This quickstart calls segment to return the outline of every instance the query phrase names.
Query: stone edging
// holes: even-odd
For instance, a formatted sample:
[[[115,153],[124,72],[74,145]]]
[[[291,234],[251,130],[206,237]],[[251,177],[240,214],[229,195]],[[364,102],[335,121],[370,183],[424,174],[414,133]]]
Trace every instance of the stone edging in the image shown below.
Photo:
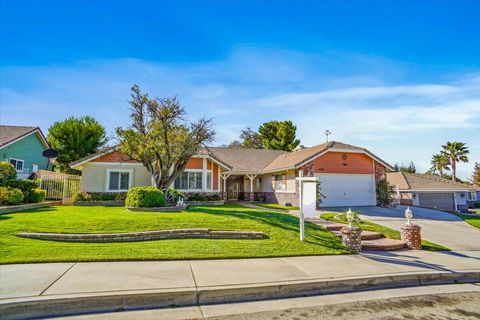
[[[55,205],[61,205],[63,201],[59,200],[61,201],[46,201],[38,203],[33,203],[23,204],[11,206],[1,206],[0,209],[0,215],[3,214],[11,213],[20,211],[33,209],[47,207]]]
[[[73,202],[73,205],[76,206],[121,206],[125,205],[125,201],[123,200],[101,200],[99,201],[77,201]]]
[[[198,228],[196,229],[183,229],[161,230],[140,232],[124,233],[85,234],[42,233],[22,232],[15,235],[19,237],[43,240],[70,242],[98,242],[102,243],[117,242],[126,242],[145,241],[171,239],[189,239],[193,238],[214,239],[264,239],[264,232],[233,230],[214,230]]]
[[[180,206],[175,206],[155,207],[131,207],[127,206],[126,208],[128,211],[137,212],[177,212],[185,210],[187,207],[187,205],[184,205]]]
[[[201,287],[155,290],[143,290],[119,292],[110,292],[48,296],[37,296],[0,301],[0,314],[7,319],[20,319],[71,315],[100,312],[112,312],[120,309],[124,310],[149,309],[176,306],[186,306],[238,302],[277,299],[354,292],[384,289],[460,283],[480,283],[480,271],[474,270],[472,271],[454,272],[438,271],[422,273],[416,273],[398,274],[337,279],[316,279],[297,281],[274,282],[262,284],[245,284],[210,287]]]
[[[225,204],[224,200],[216,200],[214,201],[188,201],[184,202],[188,205],[197,206],[206,206],[210,205],[214,206],[223,205]]]

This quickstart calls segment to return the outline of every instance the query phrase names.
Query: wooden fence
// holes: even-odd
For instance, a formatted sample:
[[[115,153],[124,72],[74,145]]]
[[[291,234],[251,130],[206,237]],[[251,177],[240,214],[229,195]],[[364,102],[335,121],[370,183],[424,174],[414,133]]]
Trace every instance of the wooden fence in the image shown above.
[[[37,173],[40,179],[40,189],[45,190],[46,192],[46,200],[62,200],[63,204],[71,204],[73,201],[72,197],[77,192],[81,191],[81,178],[80,176],[61,173],[42,170],[39,170]]]

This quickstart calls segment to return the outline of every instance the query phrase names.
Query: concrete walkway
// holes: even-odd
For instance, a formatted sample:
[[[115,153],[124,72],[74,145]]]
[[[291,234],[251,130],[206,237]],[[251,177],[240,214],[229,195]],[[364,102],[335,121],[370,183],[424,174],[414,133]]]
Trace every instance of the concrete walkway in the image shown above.
[[[414,217],[413,221],[422,227],[421,233],[423,239],[445,246],[453,250],[480,250],[480,230],[466,223],[458,216],[441,211],[416,207],[412,207]],[[352,207],[352,209],[360,213],[360,219],[367,220],[396,230],[400,230],[401,225],[405,223],[404,213],[406,206],[398,206],[394,208],[368,207]],[[332,208],[327,211],[343,212],[349,208]]]

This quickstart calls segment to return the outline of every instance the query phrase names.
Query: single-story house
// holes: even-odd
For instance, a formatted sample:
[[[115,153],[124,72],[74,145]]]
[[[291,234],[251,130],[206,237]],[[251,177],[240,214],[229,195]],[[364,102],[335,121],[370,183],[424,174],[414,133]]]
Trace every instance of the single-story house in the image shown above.
[[[480,203],[480,188],[476,186],[476,190],[472,190],[468,191],[467,196],[467,204],[469,208],[475,208],[476,203]]]
[[[36,172],[38,170],[47,170],[49,160],[42,155],[43,151],[49,148],[47,141],[40,128],[36,127],[18,126],[0,125],[0,161],[5,161],[14,165],[17,171],[17,178],[22,179],[26,179],[32,172]]]
[[[403,172],[389,172],[387,175],[387,181],[395,187],[398,199],[401,204],[424,207],[442,210],[457,211],[463,212],[467,211],[467,199],[475,193],[475,189],[469,185],[448,180],[435,175],[425,174],[415,174]]]
[[[220,193],[225,200],[258,200],[273,203],[290,203],[298,206],[298,183],[296,179],[302,169],[304,176],[317,177],[321,184],[323,207],[376,205],[376,185],[379,180],[386,177],[386,171],[393,169],[390,165],[366,149],[333,141],[308,148],[301,147],[292,152],[257,149],[241,149],[221,147],[208,147],[190,159],[184,172],[177,178],[172,187],[186,193],[206,192],[211,193]],[[114,192],[125,191],[134,186],[153,184],[151,176],[141,163],[131,159],[113,147],[72,163],[71,167],[82,171],[82,190],[88,192]]]

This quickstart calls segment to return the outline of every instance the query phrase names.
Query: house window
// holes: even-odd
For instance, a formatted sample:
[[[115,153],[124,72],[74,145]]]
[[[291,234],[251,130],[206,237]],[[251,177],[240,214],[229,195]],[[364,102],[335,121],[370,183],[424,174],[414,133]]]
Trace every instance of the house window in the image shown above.
[[[477,196],[475,191],[469,191],[467,194],[468,201],[475,201],[477,200]]]
[[[12,158],[11,157],[10,162],[15,168],[17,172],[23,172],[24,165],[24,161],[19,159],[14,159]]]
[[[202,177],[202,172],[200,171],[183,171],[177,178],[174,182],[174,188],[180,190],[202,190],[202,186],[203,182]],[[207,183],[208,181],[208,174],[207,176]]]
[[[130,187],[130,182],[131,172],[129,171],[109,171],[108,174],[108,182],[107,180],[108,191],[127,191]]]
[[[207,190],[211,190],[213,189],[212,182],[212,173],[211,171],[207,171]]]
[[[274,178],[274,189],[278,191],[281,191],[283,189],[282,176],[283,175],[275,175]]]

